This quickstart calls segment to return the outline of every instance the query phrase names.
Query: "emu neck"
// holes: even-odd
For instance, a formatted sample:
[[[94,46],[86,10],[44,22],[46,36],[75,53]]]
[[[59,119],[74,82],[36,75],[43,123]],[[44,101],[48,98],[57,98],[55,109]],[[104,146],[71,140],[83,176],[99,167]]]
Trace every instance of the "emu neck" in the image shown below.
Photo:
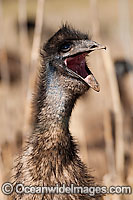
[[[40,133],[51,139],[54,138],[53,142],[58,142],[55,140],[63,140],[68,138],[66,137],[70,137],[69,134],[69,121],[71,114],[76,98],[74,95],[69,92],[68,91],[67,87],[65,87],[65,83],[64,78],[56,68],[47,64],[45,70],[43,67],[42,70],[40,80],[40,84],[38,94],[39,96],[37,102],[37,108],[38,112],[36,118],[36,125],[35,130]]]

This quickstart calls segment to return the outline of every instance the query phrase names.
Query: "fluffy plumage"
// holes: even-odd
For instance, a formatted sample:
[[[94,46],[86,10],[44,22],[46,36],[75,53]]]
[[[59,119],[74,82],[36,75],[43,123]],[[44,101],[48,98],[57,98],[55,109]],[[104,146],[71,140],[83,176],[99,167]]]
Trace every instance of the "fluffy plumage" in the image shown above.
[[[46,44],[43,49],[42,54],[43,63],[40,70],[38,84],[38,89],[34,99],[34,104],[35,112],[32,135],[29,138],[26,146],[17,160],[14,169],[13,184],[20,182],[25,185],[40,186],[52,186],[65,184],[68,186],[72,183],[78,186],[95,186],[96,184],[93,177],[88,172],[86,167],[79,158],[77,146],[72,137],[69,131],[69,121],[76,99],[87,91],[91,84],[89,85],[82,76],[81,71],[84,70],[84,74],[92,78],[91,71],[86,71],[85,59],[84,52],[89,52],[99,48],[98,44],[89,40],[87,35],[73,29],[67,26],[63,26]],[[16,194],[15,191],[12,195],[12,199],[20,199],[24,200],[28,199],[41,200],[79,200],[98,199],[96,193],[94,197],[91,197],[87,194],[20,194]],[[81,57],[77,57],[79,53]],[[95,80],[91,81],[95,83]],[[82,66],[80,63],[82,61]]]

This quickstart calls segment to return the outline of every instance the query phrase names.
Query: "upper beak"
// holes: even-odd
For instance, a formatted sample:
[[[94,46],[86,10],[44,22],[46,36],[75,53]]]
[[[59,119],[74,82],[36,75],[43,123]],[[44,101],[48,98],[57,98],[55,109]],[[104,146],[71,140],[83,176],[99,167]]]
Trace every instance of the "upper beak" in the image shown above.
[[[72,56],[78,53],[82,53],[84,52],[89,53],[95,50],[105,49],[106,51],[106,47],[102,45],[97,43],[97,42],[89,40],[82,40],[74,42],[76,43],[74,48],[73,48],[68,52],[66,52],[63,56],[65,57]]]
[[[64,58],[76,55],[78,53],[82,53],[84,52],[89,53],[95,50],[105,49],[106,51],[106,47],[102,45],[95,42],[96,41],[86,40],[78,40],[80,41],[75,41],[75,45],[74,48],[73,48],[69,51],[63,54],[63,57],[66,57]]]
[[[97,42],[89,40],[84,40],[81,46],[83,53],[84,51],[89,53],[95,50],[105,49],[106,51],[106,47],[102,45],[97,43]]]

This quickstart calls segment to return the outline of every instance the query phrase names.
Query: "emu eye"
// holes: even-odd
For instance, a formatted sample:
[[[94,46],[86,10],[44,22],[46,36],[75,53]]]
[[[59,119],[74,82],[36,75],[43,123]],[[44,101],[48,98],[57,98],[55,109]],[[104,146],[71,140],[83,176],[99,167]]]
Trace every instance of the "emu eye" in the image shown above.
[[[70,50],[72,46],[72,44],[70,43],[65,43],[61,46],[60,50],[63,52],[66,52]]]

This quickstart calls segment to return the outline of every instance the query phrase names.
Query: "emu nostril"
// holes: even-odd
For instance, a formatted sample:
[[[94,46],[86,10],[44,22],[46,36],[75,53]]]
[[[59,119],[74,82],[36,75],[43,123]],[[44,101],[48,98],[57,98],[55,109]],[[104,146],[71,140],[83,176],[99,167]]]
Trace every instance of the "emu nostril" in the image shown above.
[[[89,47],[92,48],[92,49],[97,47],[97,45],[95,44]]]

